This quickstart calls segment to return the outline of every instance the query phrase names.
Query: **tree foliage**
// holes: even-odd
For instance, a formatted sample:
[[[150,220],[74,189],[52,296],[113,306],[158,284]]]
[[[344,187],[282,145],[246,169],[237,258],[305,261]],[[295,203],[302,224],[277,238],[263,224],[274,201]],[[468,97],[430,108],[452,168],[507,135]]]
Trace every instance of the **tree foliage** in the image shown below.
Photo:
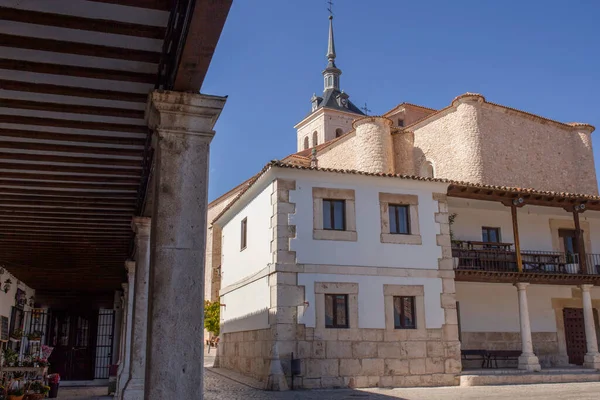
[[[204,326],[207,331],[211,333],[215,336],[219,336],[220,330],[220,305],[219,301],[212,302],[206,299],[204,307]]]

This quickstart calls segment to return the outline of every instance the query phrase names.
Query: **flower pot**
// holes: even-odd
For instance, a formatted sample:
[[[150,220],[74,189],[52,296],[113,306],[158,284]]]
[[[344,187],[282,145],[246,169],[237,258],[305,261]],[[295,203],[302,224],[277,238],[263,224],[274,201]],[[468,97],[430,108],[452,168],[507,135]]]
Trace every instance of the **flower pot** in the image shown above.
[[[45,395],[43,394],[35,393],[31,393],[33,394],[26,394],[24,400],[40,400],[44,399]]]
[[[565,265],[565,271],[568,273],[573,274],[577,274],[579,269],[579,264],[577,263],[570,263]]]
[[[48,386],[50,386],[50,389],[48,397],[51,398],[57,398],[58,394],[59,383],[52,383]]]
[[[7,398],[7,400],[23,400],[24,396],[24,395],[17,396],[15,395],[8,395]]]

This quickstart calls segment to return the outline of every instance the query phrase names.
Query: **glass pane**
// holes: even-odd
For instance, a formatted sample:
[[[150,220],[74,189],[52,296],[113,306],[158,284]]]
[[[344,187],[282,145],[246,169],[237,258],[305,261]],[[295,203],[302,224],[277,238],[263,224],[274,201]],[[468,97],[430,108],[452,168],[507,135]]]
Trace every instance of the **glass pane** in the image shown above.
[[[564,238],[565,252],[570,253],[575,253],[575,238],[571,236],[565,236]]]
[[[399,233],[406,234],[410,233],[409,232],[408,211],[408,206],[400,206],[399,208],[398,206]]]
[[[403,297],[403,324],[404,328],[411,328],[415,327],[414,314],[414,297]]]
[[[333,326],[334,320],[333,315],[334,301],[333,296],[329,295],[325,295],[325,321],[326,327],[328,327]]]
[[[402,308],[401,303],[401,297],[393,297],[394,320],[394,327],[397,329],[402,327],[401,324],[401,312]]]
[[[490,241],[488,235],[488,230],[486,228],[482,228],[482,241],[484,242],[488,242]]]
[[[337,230],[344,230],[345,228],[345,221],[344,223],[345,215],[345,206],[345,202],[343,201],[335,201],[333,202],[334,206],[334,226],[333,228]]]
[[[491,242],[499,242],[499,238],[498,231],[497,229],[489,229],[488,235],[490,243]]]
[[[323,228],[326,229],[333,229],[333,227],[331,221],[331,201],[329,200],[323,200]]]
[[[389,215],[390,229],[390,233],[398,233],[398,229],[396,219],[396,206],[390,205],[389,208]]]
[[[337,295],[336,298],[336,320],[335,322],[336,326],[346,326],[347,324],[346,305],[346,301],[347,297],[344,295]]]

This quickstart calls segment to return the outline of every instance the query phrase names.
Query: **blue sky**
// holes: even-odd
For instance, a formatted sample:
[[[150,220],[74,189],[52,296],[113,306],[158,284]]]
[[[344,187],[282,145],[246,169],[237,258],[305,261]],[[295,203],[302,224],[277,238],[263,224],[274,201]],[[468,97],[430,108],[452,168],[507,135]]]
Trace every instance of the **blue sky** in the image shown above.
[[[455,96],[467,92],[482,93],[488,100],[565,122],[587,122],[599,128],[592,134],[596,160],[600,160],[600,23],[600,0],[514,0],[492,1],[470,0],[429,0],[411,1],[389,0],[336,0],[334,5],[337,66],[342,69],[341,86],[355,104],[362,106],[367,103],[373,114],[381,114],[404,101],[435,108],[447,107]],[[211,147],[209,201],[214,199],[256,173],[270,160],[282,158],[296,151],[296,132],[292,127],[309,113],[311,95],[323,91],[322,72],[326,64],[328,17],[325,0],[234,0],[231,10],[202,90],[205,94],[228,95],[228,101],[215,128],[217,133]]]

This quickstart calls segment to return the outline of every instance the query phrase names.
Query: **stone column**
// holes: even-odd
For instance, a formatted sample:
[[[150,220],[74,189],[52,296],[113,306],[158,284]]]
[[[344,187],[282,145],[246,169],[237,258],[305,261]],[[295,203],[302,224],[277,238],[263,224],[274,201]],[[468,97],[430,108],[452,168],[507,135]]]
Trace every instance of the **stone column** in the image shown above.
[[[529,283],[521,282],[513,284],[517,287],[519,302],[519,313],[522,347],[522,353],[518,360],[518,368],[530,371],[540,371],[541,369],[538,358],[534,353],[532,340],[527,298],[526,289]]]
[[[150,94],[146,115],[149,126],[154,132],[154,187],[152,193],[153,212],[151,245],[150,308],[148,323],[148,356],[146,368],[146,400],[183,399],[203,399],[203,340],[204,268],[206,229],[209,146],[214,134],[213,127],[225,103],[225,98],[198,94],[166,91],[155,91]]]
[[[584,318],[586,338],[587,348],[587,352],[584,358],[584,367],[596,369],[600,369],[600,354],[598,351],[598,346],[591,297],[590,289],[594,286],[590,284],[584,284],[580,286],[582,293],[582,298]]]
[[[133,322],[130,349],[131,347],[131,357],[129,367],[129,380],[126,385],[123,394],[123,400],[143,400],[144,396],[144,387],[146,360],[147,326],[148,310],[148,287],[150,264],[150,218],[140,217],[134,217],[132,221],[132,229],[136,234],[135,238],[136,256],[136,271],[135,278],[133,315],[132,320]]]
[[[118,364],[121,359],[120,356],[120,347],[122,339],[123,313],[124,315],[122,296],[122,291],[115,291],[114,304],[114,326],[118,328],[114,330],[113,342],[112,359],[112,364]]]
[[[128,283],[123,285],[124,293],[126,315],[124,319],[125,323],[125,330],[124,330],[122,350],[123,356],[118,377],[116,396],[118,399],[122,399],[123,390],[129,379],[129,369],[131,354],[131,350],[130,346],[132,331],[133,299],[133,293],[135,274],[135,261],[126,261],[125,264],[128,274]]]

